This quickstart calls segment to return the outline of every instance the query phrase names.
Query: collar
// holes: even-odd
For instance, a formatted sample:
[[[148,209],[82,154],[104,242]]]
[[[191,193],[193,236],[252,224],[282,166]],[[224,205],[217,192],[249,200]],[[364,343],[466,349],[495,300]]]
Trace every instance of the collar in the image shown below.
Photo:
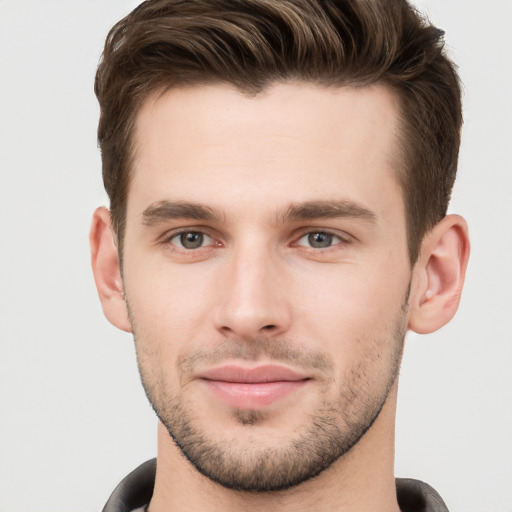
[[[133,512],[138,508],[146,506],[150,501],[153,492],[156,470],[156,459],[151,459],[141,465],[124,478],[112,493],[102,512]],[[397,497],[401,512],[448,512],[446,505],[437,492],[429,485],[418,480],[410,479],[396,478]]]

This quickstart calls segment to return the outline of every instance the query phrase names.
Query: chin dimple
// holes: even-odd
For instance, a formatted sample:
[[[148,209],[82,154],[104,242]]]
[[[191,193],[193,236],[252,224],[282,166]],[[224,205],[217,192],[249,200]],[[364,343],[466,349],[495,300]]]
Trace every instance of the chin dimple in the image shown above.
[[[260,410],[250,410],[236,409],[233,413],[234,417],[239,424],[245,426],[253,426],[260,423],[264,422],[269,415]]]

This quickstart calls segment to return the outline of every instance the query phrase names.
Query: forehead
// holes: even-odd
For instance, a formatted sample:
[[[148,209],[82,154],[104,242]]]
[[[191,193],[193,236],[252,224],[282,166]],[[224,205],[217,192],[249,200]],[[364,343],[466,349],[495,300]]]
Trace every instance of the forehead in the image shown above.
[[[394,95],[382,86],[359,88],[330,88],[301,83],[282,83],[273,85],[256,95],[248,95],[226,85],[215,85],[175,89],[151,96],[140,109],[136,121],[134,163],[134,173],[128,198],[128,211],[137,204],[138,210],[144,209],[144,203],[171,198],[191,200],[227,209],[231,204],[245,199],[247,205],[264,198],[267,206],[274,199],[276,207],[285,206],[286,201],[297,202],[315,199],[337,199],[341,196],[362,195],[359,199],[372,202],[388,188],[396,193],[397,184],[395,158],[398,109]]]

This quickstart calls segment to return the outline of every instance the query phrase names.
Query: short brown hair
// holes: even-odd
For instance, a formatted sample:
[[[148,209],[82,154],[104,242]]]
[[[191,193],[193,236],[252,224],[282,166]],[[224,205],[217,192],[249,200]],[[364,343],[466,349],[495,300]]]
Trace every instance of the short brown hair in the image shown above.
[[[129,188],[134,124],[137,113],[145,99],[153,92],[179,86],[228,83],[245,92],[255,94],[276,81],[299,80],[327,86],[368,86],[379,82],[394,91],[399,101],[401,129],[398,177],[403,190],[407,219],[408,245],[411,263],[416,262],[423,235],[445,216],[456,173],[462,118],[459,80],[453,63],[446,57],[443,47],[443,32],[431,25],[405,0],[147,0],[115,25],[108,35],[94,86],[101,108],[98,136],[102,154],[104,185],[110,199],[111,215],[121,251],[125,226],[126,202]]]

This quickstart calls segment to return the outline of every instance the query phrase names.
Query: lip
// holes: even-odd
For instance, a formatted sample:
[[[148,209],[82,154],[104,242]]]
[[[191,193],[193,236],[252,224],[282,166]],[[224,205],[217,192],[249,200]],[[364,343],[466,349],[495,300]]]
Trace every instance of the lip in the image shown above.
[[[295,382],[305,379],[309,377],[300,374],[288,368],[277,365],[271,365],[267,364],[258,366],[253,368],[246,368],[235,365],[227,365],[211,369],[201,374],[199,378],[215,381],[219,381],[235,383],[263,383],[283,381]]]
[[[280,400],[301,388],[311,379],[285,367],[276,365],[264,365],[253,368],[246,368],[235,365],[228,365],[211,369],[200,374],[199,377],[214,396],[229,406],[242,409],[260,409]]]

